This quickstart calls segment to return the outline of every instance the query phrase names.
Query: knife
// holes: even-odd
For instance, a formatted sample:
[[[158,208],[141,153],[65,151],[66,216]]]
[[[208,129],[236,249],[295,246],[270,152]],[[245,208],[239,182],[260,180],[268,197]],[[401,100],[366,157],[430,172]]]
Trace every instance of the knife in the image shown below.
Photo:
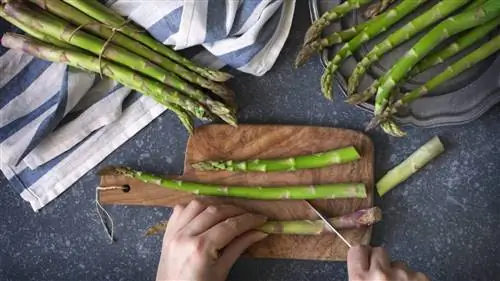
[[[327,219],[308,201],[306,199],[305,201],[310,208],[311,208],[330,230],[334,232],[350,249],[352,247],[350,243],[341,235]]]

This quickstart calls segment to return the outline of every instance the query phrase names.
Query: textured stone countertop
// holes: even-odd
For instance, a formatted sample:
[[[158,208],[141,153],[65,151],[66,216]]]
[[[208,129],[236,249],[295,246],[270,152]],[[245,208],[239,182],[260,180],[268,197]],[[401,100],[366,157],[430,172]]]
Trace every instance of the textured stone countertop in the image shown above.
[[[379,132],[369,133],[376,146],[376,174],[379,178],[384,171],[399,162],[434,135],[440,135],[447,148],[446,153],[409,180],[376,202],[384,211],[384,220],[374,228],[373,245],[384,245],[394,258],[404,260],[417,270],[426,272],[434,280],[496,280],[500,274],[500,156],[500,107],[496,106],[479,119],[467,125],[432,129],[408,128],[409,137],[402,139],[391,138]],[[94,199],[98,168],[110,164],[124,164],[150,171],[177,174],[181,173],[187,135],[173,115],[165,113],[117,150],[102,163],[40,212],[36,213],[10,188],[2,176],[0,183],[3,191],[0,197],[0,280],[154,280],[159,254],[161,239],[142,236],[147,227],[169,216],[169,209],[157,208],[113,206],[107,208],[115,221],[117,242],[109,245],[95,210]],[[370,116],[361,110],[346,105],[339,99],[332,104],[320,96],[319,78],[323,69],[316,58],[299,70],[292,69],[292,63],[309,22],[307,1],[297,1],[296,15],[290,36],[274,68],[262,78],[239,74],[230,84],[237,94],[240,107],[239,117],[240,123],[297,124],[341,127],[361,130]],[[327,262],[241,259],[232,270],[229,280],[251,281],[347,280],[345,263]]]

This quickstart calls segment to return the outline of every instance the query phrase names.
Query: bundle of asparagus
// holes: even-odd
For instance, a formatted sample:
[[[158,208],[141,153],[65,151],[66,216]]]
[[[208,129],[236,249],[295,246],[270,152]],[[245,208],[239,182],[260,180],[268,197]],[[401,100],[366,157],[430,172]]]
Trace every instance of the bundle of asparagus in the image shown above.
[[[494,44],[498,42],[496,38],[474,50],[469,54],[465,54],[461,60],[451,65],[441,74],[432,79],[419,88],[409,93],[399,93],[398,85],[407,79],[443,62],[484,38],[500,25],[500,1],[494,0],[441,0],[375,45],[356,67],[349,78],[347,103],[355,104],[375,98],[375,117],[370,123],[367,130],[380,124],[385,133],[400,137],[406,135],[390,117],[400,109],[450,79],[498,51]],[[366,17],[370,19],[348,29],[332,33],[323,38],[319,38],[321,31],[333,21],[339,19],[348,12],[367,4],[372,1],[347,1],[329,11],[313,24],[306,37],[305,43],[296,60],[296,66],[300,66],[314,53],[334,44],[346,43],[329,63],[321,80],[322,91],[326,98],[332,99],[332,83],[333,75],[345,59],[350,56],[364,43],[378,35],[411,13],[427,0],[402,0],[393,8],[378,15],[378,11],[383,11],[392,1],[382,0],[371,5],[365,12]],[[377,61],[385,54],[430,27],[433,27],[402,57],[393,66],[386,74],[361,93],[356,93],[361,79],[371,65]],[[441,49],[437,49],[443,41],[459,33],[461,34],[451,43]],[[463,7],[459,13],[452,14]]]
[[[332,232],[325,224],[322,220],[298,220],[294,221],[269,221],[256,230],[270,234],[291,235],[314,235],[333,234]],[[337,217],[330,218],[329,221],[337,230],[352,229],[370,226],[378,222],[382,219],[382,212],[380,208],[376,207],[371,207],[373,208],[359,210],[353,213]],[[168,224],[168,221],[163,221],[146,230],[146,236],[164,233]]]
[[[191,116],[211,120],[216,116],[222,119],[229,124],[236,126],[234,102],[234,93],[221,83],[232,76],[226,73],[198,66],[148,35],[145,31],[138,28],[95,0],[83,1],[39,0],[30,0],[33,4],[15,0],[3,0],[0,9],[0,16],[27,33],[32,38],[11,34],[5,34],[2,39],[2,43],[5,47],[19,49],[46,60],[66,63],[75,67],[103,74],[141,93],[152,97],[177,115],[188,131],[193,132],[193,122]],[[212,92],[205,94],[203,88]]]

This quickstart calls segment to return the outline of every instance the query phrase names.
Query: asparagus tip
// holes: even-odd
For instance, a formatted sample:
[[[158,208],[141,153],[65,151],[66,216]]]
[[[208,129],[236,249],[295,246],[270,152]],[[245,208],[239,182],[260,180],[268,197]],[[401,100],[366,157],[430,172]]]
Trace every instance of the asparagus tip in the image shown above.
[[[191,164],[191,167],[197,170],[208,171],[213,171],[220,170],[214,161],[206,161],[204,162],[200,162]]]
[[[312,46],[311,44],[305,44],[299,52],[296,58],[294,65],[296,68],[300,67],[306,63],[306,62],[316,51]]]
[[[130,168],[125,167],[113,166],[107,166],[109,167],[102,168],[98,173],[99,176],[117,176],[128,175],[130,171]]]

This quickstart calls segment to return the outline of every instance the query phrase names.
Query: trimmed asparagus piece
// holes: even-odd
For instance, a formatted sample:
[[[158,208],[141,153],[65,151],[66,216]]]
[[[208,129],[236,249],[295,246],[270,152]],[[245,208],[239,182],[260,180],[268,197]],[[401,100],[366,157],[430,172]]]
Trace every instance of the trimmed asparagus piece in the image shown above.
[[[42,8],[47,10],[56,15],[74,24],[82,26],[81,28],[105,39],[112,38],[112,42],[124,48],[145,58],[169,71],[173,72],[189,82],[210,90],[224,99],[235,96],[230,89],[223,85],[210,80],[194,72],[189,70],[183,66],[174,62],[168,58],[157,53],[148,47],[119,32],[115,32],[109,27],[102,24],[91,17],[81,12],[77,9],[59,0],[29,0]]]
[[[268,221],[262,226],[255,230],[270,234],[293,235],[313,235],[332,234],[331,230],[327,228],[322,220],[298,220],[294,221]],[[366,209],[362,209],[350,214],[345,215],[338,217],[330,218],[329,221],[336,229],[352,229],[370,226],[378,222],[382,219],[382,212],[380,208],[376,207]],[[163,221],[151,227],[146,231],[145,235],[149,236],[164,233],[168,224],[168,221]]]
[[[314,185],[285,186],[277,187],[245,186],[229,186],[188,182],[163,178],[149,173],[133,170],[129,168],[119,167],[112,167],[104,170],[101,174],[107,175],[109,174],[127,176],[147,183],[156,184],[164,188],[188,192],[196,195],[207,196],[219,196],[263,200],[273,200],[284,199],[288,200],[311,199],[326,199],[349,198],[367,198],[365,185],[361,183],[345,183]]]
[[[355,37],[350,41],[344,45],[331,61],[329,62],[323,75],[321,78],[321,86],[323,94],[327,99],[332,99],[332,86],[334,74],[338,69],[343,61],[354,53],[358,49],[360,48],[363,43],[371,39],[396,23],[405,16],[413,11],[419,6],[429,0],[403,0],[399,5],[394,8],[389,10],[385,16],[380,17],[380,20],[378,20],[369,25]]]
[[[95,19],[111,27],[120,29],[119,31],[147,46],[157,52],[184,66],[208,79],[219,82],[223,82],[226,81],[232,77],[230,74],[223,72],[199,66],[182,56],[168,47],[159,42],[148,34],[145,30],[140,29],[136,26],[130,23],[117,13],[95,0],[87,0],[83,1],[79,0],[63,0],[67,3]]]
[[[497,27],[500,25],[500,17],[498,17],[483,25],[477,27],[460,37],[454,42],[447,47],[439,51],[428,56],[418,63],[413,69],[411,73],[415,75],[424,71],[436,65],[443,63],[447,59],[457,54],[461,51],[482,39]]]
[[[373,1],[374,0],[351,0],[349,1],[345,1],[326,12],[317,20],[310,26],[306,33],[304,41],[304,45],[309,43],[315,40],[321,36],[322,31],[334,21],[343,17],[347,13]]]
[[[196,163],[192,165],[195,169],[204,170],[224,170],[231,171],[254,172],[267,172],[294,171],[304,169],[320,168],[336,164],[351,162],[360,159],[360,156],[353,146],[343,148],[309,155],[308,155],[278,159],[271,159],[240,161],[207,161]]]
[[[4,19],[13,25],[19,28],[34,38],[47,43],[60,47],[75,50],[79,49],[65,42],[53,37],[47,35],[32,28],[28,25],[26,25],[5,13],[4,8],[1,4],[0,6],[0,17]]]
[[[377,3],[375,3],[369,6],[366,10],[364,14],[365,17],[368,18],[372,18],[378,15],[383,12],[388,8],[390,4],[391,4],[396,0],[381,0]]]
[[[380,86],[378,88],[375,103],[375,118],[379,118],[385,110],[392,91],[397,84],[403,79],[420,60],[432,51],[435,47],[448,38],[453,35],[463,31],[485,23],[500,15],[500,1],[496,0],[489,0],[480,7],[472,10],[463,12],[457,15],[451,17],[442,22],[421,39],[381,78]]]
[[[382,196],[390,190],[410,177],[439,155],[444,152],[445,149],[438,136],[436,136],[429,141],[412,154],[405,160],[397,166],[392,169],[379,180],[376,185],[379,196]]]
[[[175,104],[184,109],[192,113],[199,118],[206,118],[208,113],[201,105],[158,82],[141,76],[128,68],[103,60],[100,63],[98,58],[86,53],[69,50],[46,44],[41,42],[21,35],[10,33],[5,33],[2,38],[1,42],[4,47],[21,50],[39,58],[54,62],[65,63],[74,67],[98,73],[102,69],[103,74],[120,83],[128,87],[151,97],[168,108],[172,108],[170,104]],[[172,109],[175,113],[176,108]],[[186,119],[185,117],[180,120]]]
[[[80,30],[72,31],[73,27],[69,23],[54,17],[48,15],[43,11],[35,11],[23,6],[16,4],[7,4],[5,7],[5,12],[23,23],[48,35],[62,39],[66,42],[91,52],[97,55],[102,54],[102,57],[127,66],[139,72],[149,76],[188,95],[191,98],[205,106],[212,112],[231,125],[236,126],[236,118],[231,110],[222,103],[211,99],[200,90],[173,74],[152,63],[147,60],[112,43],[108,44],[103,40]]]
[[[362,60],[353,71],[348,83],[348,92],[351,96],[356,90],[362,77],[373,63],[379,60],[384,54],[410,39],[418,33],[440,20],[469,2],[471,0],[444,0],[439,2],[431,8],[396,31],[375,46],[373,48]]]

